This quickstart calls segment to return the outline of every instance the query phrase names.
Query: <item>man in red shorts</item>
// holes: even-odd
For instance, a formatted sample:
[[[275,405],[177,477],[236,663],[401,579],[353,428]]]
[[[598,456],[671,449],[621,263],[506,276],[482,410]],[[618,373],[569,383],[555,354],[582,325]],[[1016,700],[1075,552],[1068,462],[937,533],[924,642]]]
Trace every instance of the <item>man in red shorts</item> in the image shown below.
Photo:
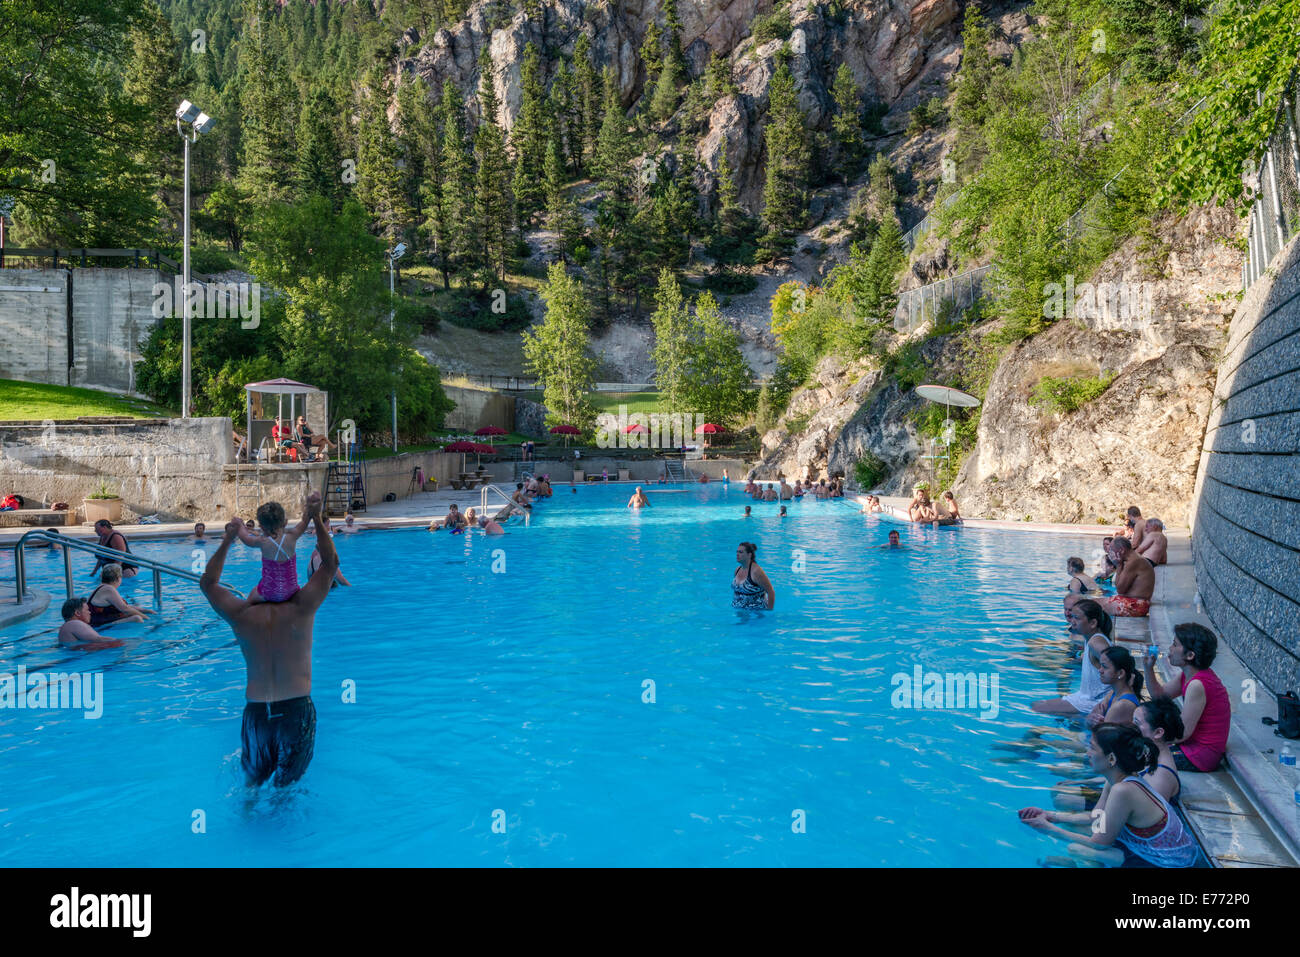
[[[1143,617],[1148,615],[1155,582],[1154,566],[1134,551],[1129,539],[1115,536],[1110,545],[1109,553],[1117,568],[1112,579],[1117,591],[1116,596],[1100,599],[1099,603],[1111,616],[1128,617]]]

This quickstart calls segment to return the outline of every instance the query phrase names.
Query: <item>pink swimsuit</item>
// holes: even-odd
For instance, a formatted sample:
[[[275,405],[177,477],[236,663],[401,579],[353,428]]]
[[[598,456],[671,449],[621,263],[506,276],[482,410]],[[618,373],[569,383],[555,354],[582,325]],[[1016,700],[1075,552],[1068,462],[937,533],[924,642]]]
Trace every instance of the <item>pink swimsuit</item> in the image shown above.
[[[256,588],[264,601],[276,603],[286,601],[300,590],[296,574],[296,558],[287,558],[278,561],[262,558],[262,578]],[[275,542],[279,554],[284,555],[280,541]]]

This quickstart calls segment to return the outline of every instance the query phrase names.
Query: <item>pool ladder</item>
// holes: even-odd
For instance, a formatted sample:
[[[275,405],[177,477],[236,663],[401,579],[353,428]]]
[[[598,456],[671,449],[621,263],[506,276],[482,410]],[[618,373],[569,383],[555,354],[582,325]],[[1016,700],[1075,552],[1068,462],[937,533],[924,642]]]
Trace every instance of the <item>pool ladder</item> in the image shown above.
[[[489,491],[495,492],[504,502],[506,507],[513,510],[517,506],[508,494],[498,486],[494,484],[484,484],[480,490],[480,512],[487,515],[488,501],[488,495]]]
[[[87,542],[44,529],[33,529],[22,536],[14,546],[15,581],[16,603],[22,605],[27,590],[25,568],[25,546],[28,540],[35,538],[63,547],[65,581],[68,599],[74,597],[75,588],[71,564],[71,548],[118,562],[149,569],[153,572],[153,587],[155,608],[160,609],[162,600],[161,575],[168,574],[197,583],[200,579],[200,574],[187,569],[162,563],[134,553],[126,553]],[[221,581],[223,586],[240,597],[245,597],[243,593]]]

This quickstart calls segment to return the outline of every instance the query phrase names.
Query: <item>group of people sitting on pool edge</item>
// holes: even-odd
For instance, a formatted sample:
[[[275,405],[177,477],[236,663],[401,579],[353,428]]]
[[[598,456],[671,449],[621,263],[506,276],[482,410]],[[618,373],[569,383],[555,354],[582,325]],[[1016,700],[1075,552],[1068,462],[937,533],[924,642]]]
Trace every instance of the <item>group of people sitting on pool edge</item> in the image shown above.
[[[1166,681],[1157,674],[1158,646],[1146,645],[1140,665],[1130,650],[1117,643],[1113,607],[1129,610],[1133,604],[1101,598],[1098,581],[1142,565],[1143,576],[1129,575],[1149,585],[1154,567],[1166,561],[1167,544],[1159,521],[1143,522],[1137,508],[1130,508],[1125,523],[1147,547],[1139,554],[1124,535],[1107,539],[1106,557],[1096,576],[1086,575],[1081,559],[1068,558],[1066,613],[1071,639],[1082,645],[1079,688],[1065,697],[1034,701],[1034,712],[1083,722],[1087,739],[1086,764],[1079,779],[1057,784],[1053,810],[1033,807],[1020,810],[1020,819],[1027,825],[1068,840],[1074,856],[1113,865],[1148,867],[1188,867],[1198,860],[1196,845],[1180,816],[1179,801],[1182,784],[1178,774],[1216,771],[1226,754],[1231,717],[1230,696],[1212,666],[1217,655],[1218,639],[1210,629],[1195,623],[1177,624],[1166,659],[1176,678]],[[1049,746],[1039,730],[1017,745],[1037,750]],[[1056,742],[1064,752],[1080,747],[1078,739]]]
[[[777,482],[763,484],[755,481],[751,476],[743,491],[755,501],[791,501],[800,499],[810,494],[815,498],[821,499],[844,498],[843,479],[838,476],[831,478],[829,482],[824,479],[816,482],[810,473],[805,481],[797,479],[793,487],[789,483],[783,473],[778,473]]]
[[[960,524],[962,520],[953,492],[947,489],[938,500],[931,501],[929,494],[929,484],[923,481],[916,484],[913,488],[914,495],[908,507],[909,520],[919,524],[929,524],[935,527]],[[876,498],[876,508],[869,510],[876,511],[881,510]]]
[[[539,477],[531,476],[524,482],[516,482],[516,489],[510,498],[510,504],[502,508],[494,518],[485,513],[478,515],[472,506],[462,514],[456,503],[450,503],[445,518],[433,520],[429,526],[429,531],[448,529],[455,535],[477,528],[490,535],[505,534],[500,520],[504,518],[510,521],[521,519],[527,524],[530,520],[534,499],[552,497],[553,490],[549,482],[549,476],[544,475]]]
[[[1070,558],[1067,567],[1071,574],[1063,604],[1067,615],[1072,605],[1084,597],[1093,596],[1110,615],[1120,617],[1144,617],[1148,615],[1156,581],[1156,568],[1167,563],[1168,542],[1164,532],[1164,525],[1158,518],[1144,519],[1138,506],[1130,506],[1125,513],[1123,534],[1104,538],[1102,559],[1092,576],[1085,574],[1082,559]],[[1103,585],[1112,585],[1115,595],[1105,595]]]

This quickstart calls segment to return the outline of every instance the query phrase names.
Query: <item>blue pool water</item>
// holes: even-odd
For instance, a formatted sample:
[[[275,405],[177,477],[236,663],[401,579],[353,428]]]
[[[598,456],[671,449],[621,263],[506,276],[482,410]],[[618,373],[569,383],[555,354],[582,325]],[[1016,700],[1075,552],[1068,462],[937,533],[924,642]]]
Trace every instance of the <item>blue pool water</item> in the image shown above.
[[[54,596],[49,612],[0,634],[0,670],[102,670],[106,709],[98,721],[70,711],[0,711],[0,865],[763,865],[1024,866],[1065,846],[1016,822],[1016,808],[1049,802],[1050,761],[1007,761],[996,745],[1046,723],[1028,712],[1029,701],[1074,687],[1059,608],[1067,555],[1092,556],[1095,537],[904,527],[836,501],[796,503],[783,521],[768,504],[744,520],[742,490],[715,485],[672,492],[648,485],[655,507],[639,514],[625,508],[629,487],[558,489],[530,524],[497,539],[402,529],[335,538],[352,588],[333,591],[317,618],[313,693],[319,718],[314,762],[301,782],[282,792],[245,793],[238,761],[244,667],[231,635],[189,583],[167,582],[162,623],[111,628],[128,646],[88,655],[60,652],[54,643],[64,564],[57,553],[29,552],[29,572]],[[1000,714],[894,707],[892,675],[974,671],[998,678]],[[779,593],[774,613],[748,616],[729,607],[736,544],[750,540]],[[257,553],[237,544],[224,578],[248,589],[258,580]],[[194,543],[136,543],[135,550],[189,565]],[[906,551],[878,550],[889,528],[902,528]],[[151,583],[144,577],[124,590],[142,605],[151,601]],[[13,577],[12,549],[0,552],[0,579]],[[85,593],[91,560],[74,558]],[[298,554],[301,575],[312,545],[309,536]],[[355,682],[356,703],[343,702],[347,682]]]

